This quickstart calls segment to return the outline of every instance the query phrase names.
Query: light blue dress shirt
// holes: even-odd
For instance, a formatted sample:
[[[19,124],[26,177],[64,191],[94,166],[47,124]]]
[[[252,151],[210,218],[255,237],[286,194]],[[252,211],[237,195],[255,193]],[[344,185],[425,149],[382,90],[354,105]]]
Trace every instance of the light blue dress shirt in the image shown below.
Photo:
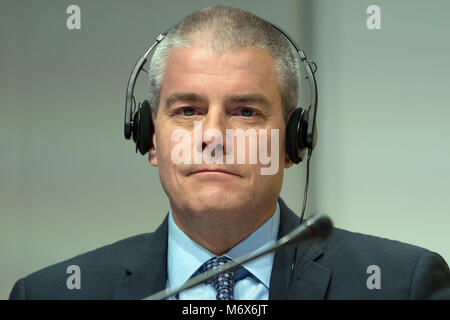
[[[171,209],[169,213],[168,238],[168,277],[166,288],[177,287],[182,285],[194,275],[201,265],[215,255],[204,248],[189,238],[176,224],[173,219]],[[269,295],[269,287],[272,268],[275,253],[271,253],[243,265],[250,274],[235,284],[234,295],[234,300],[267,300]],[[235,259],[243,255],[266,247],[274,243],[277,239],[280,217],[280,211],[278,201],[275,212],[271,218],[251,234],[226,253],[223,255],[233,259]],[[183,291],[176,297],[172,297],[169,299],[192,300],[216,300],[216,290],[212,284],[202,284],[193,288]]]

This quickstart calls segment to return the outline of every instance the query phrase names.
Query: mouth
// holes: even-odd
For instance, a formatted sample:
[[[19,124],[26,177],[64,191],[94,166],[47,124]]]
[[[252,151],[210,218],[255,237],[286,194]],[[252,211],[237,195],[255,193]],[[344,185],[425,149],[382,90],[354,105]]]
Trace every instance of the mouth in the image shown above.
[[[205,168],[193,172],[189,175],[198,174],[215,174],[219,175],[221,174],[230,175],[239,176],[239,175],[233,172],[223,169],[217,169]]]

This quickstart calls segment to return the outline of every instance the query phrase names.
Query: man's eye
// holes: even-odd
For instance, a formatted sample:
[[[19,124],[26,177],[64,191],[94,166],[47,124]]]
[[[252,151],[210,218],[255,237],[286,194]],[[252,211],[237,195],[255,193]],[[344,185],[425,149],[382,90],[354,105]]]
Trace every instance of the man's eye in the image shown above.
[[[240,110],[240,115],[244,117],[250,117],[255,115],[256,113],[254,109],[248,108],[243,108],[241,109]]]
[[[183,107],[182,109],[181,107],[180,113],[185,116],[191,116],[195,115],[196,111],[194,108],[190,107]]]

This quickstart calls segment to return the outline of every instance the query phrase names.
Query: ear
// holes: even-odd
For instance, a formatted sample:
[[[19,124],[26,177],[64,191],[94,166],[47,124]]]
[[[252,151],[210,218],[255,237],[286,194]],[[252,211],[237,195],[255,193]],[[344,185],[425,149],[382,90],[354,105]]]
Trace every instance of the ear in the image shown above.
[[[156,142],[156,124],[154,115],[152,110],[151,114],[154,130],[154,132],[152,136],[152,145],[148,153],[148,158],[149,162],[152,166],[157,167],[158,165],[156,147],[157,149]]]
[[[290,158],[287,152],[285,152],[285,157],[284,166],[286,169],[291,167],[293,164],[294,166],[294,164]]]

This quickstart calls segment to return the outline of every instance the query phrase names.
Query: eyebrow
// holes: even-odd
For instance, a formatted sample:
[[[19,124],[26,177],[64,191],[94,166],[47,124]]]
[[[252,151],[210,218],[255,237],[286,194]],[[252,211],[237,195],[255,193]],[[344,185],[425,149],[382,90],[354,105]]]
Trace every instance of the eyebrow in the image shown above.
[[[261,94],[243,94],[241,95],[227,95],[224,100],[226,104],[236,104],[240,103],[245,104],[254,104],[259,105],[265,107],[270,106],[270,102]],[[191,92],[175,92],[166,97],[166,107],[169,108],[174,104],[179,101],[192,102],[207,102],[209,101],[206,95],[203,95]]]
[[[226,96],[225,98],[225,102],[228,103],[234,103],[234,104],[238,103],[249,104],[247,103],[263,106],[265,107],[270,106],[270,102],[262,95],[258,94],[244,94],[242,95],[234,95]]]
[[[207,102],[208,100],[207,96],[206,95],[202,95],[190,92],[175,92],[171,94],[166,98],[166,107],[169,108],[175,103],[179,101],[198,102]]]

